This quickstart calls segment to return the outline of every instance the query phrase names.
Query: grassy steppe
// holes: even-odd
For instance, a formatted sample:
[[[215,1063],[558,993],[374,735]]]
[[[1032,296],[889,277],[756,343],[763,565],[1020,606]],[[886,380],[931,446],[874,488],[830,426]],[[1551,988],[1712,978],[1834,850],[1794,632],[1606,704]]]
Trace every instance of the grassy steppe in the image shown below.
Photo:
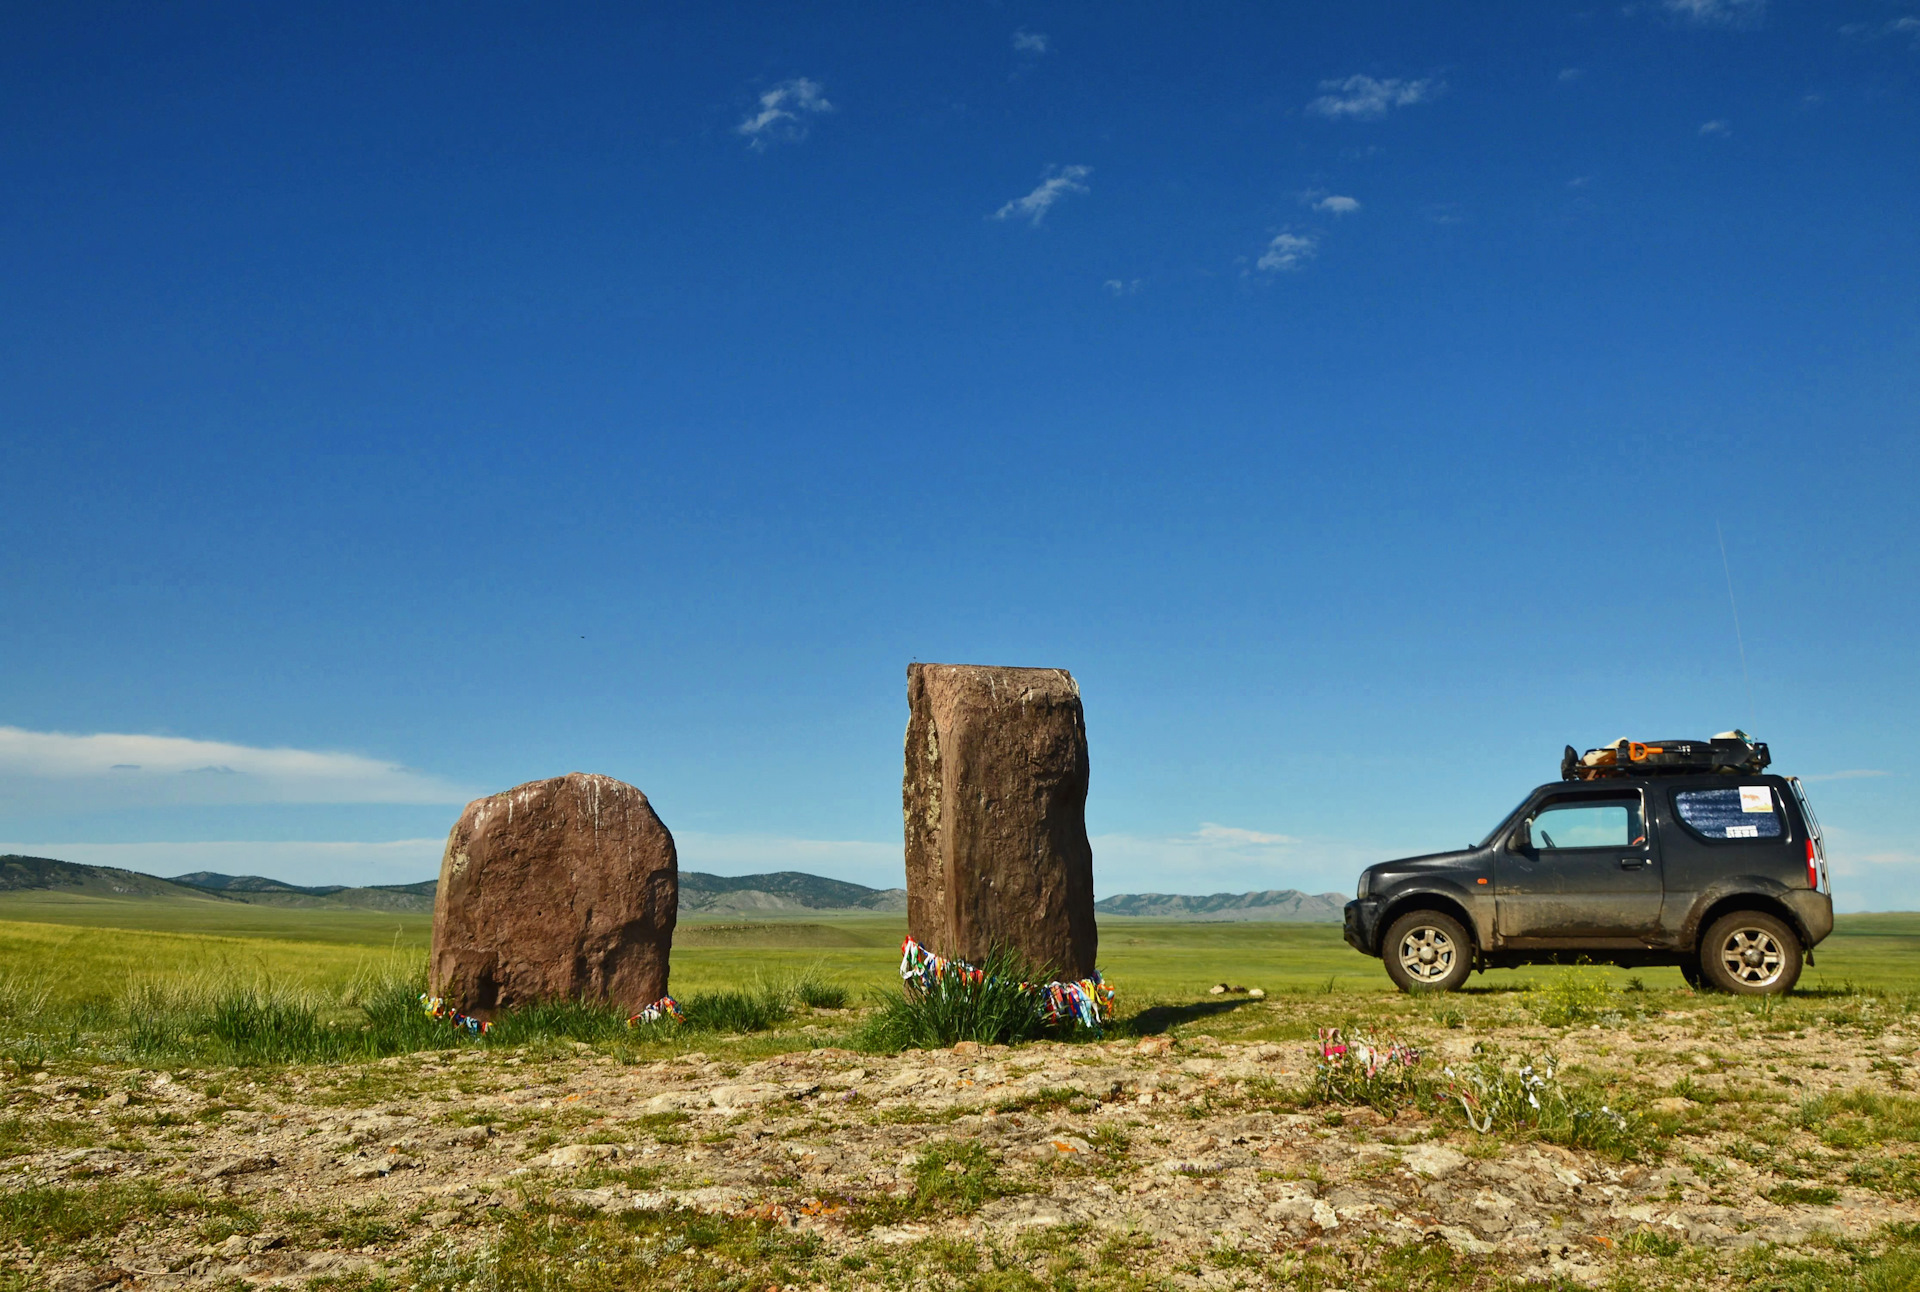
[[[431,930],[428,916],[402,913],[292,909],[209,901],[118,900],[29,891],[0,894],[0,975],[34,981],[59,999],[111,994],[140,979],[243,973],[303,987],[336,989],[372,970],[419,962]],[[1379,993],[1391,990],[1378,963],[1351,951],[1330,924],[1204,923],[1106,917],[1101,922],[1101,967],[1128,1003],[1193,999],[1216,981],[1261,988],[1271,993]],[[682,919],[676,939],[672,982],[676,993],[732,989],[760,975],[807,972],[841,982],[857,995],[892,988],[903,918],[896,914],[831,915],[786,919]],[[1920,989],[1920,913],[1843,916],[1801,981],[1805,991],[1853,987],[1899,992]],[[1502,990],[1556,979],[1564,970],[1540,967],[1487,973],[1472,980],[1469,990]],[[1619,986],[1636,977],[1655,989],[1680,986],[1677,970],[1604,971]]]

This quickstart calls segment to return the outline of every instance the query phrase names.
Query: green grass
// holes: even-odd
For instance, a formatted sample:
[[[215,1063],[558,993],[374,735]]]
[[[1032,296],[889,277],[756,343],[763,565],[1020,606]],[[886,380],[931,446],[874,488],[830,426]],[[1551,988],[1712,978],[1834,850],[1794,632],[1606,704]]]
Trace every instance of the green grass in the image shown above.
[[[0,892],[0,961],[17,973],[43,970],[54,995],[94,994],[137,975],[220,969],[270,977],[288,984],[339,989],[395,952],[417,954],[426,947],[431,923],[425,914],[292,909],[214,901],[120,900],[41,892]],[[1101,969],[1121,993],[1123,1010],[1151,1001],[1190,1000],[1218,981],[1290,993],[1379,994],[1388,988],[1379,962],[1353,952],[1332,925],[1231,922],[1211,923],[1108,917],[1101,919]],[[676,995],[732,990],[762,974],[804,974],[837,984],[853,999],[898,987],[895,955],[905,927],[899,914],[813,915],[809,918],[751,920],[684,917],[677,931],[672,985]],[[1920,914],[1843,915],[1800,982],[1806,993],[1852,988],[1907,992],[1920,986]],[[1471,990],[1508,990],[1554,982],[1574,970],[1539,967],[1491,972],[1470,979]],[[1681,986],[1677,969],[1591,970],[1616,995],[1636,977],[1656,991]]]

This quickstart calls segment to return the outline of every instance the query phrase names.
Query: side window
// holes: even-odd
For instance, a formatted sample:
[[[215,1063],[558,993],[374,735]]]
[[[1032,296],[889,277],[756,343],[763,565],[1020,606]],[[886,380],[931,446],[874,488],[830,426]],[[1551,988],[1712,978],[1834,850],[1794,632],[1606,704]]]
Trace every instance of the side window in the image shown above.
[[[1539,849],[1618,848],[1635,847],[1645,842],[1638,799],[1596,802],[1585,800],[1549,804],[1534,815],[1531,827],[1532,844]]]
[[[1763,785],[1705,789],[1675,789],[1672,795],[1674,807],[1681,821],[1695,833],[1712,840],[1777,839],[1784,835],[1784,825],[1772,788]]]

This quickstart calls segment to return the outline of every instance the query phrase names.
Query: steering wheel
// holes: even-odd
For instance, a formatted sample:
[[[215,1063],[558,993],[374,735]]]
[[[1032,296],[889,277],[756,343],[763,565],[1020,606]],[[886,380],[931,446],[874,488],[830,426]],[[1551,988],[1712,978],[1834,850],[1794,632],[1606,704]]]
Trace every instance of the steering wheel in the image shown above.
[[[1546,831],[1542,830],[1541,834],[1544,843],[1547,848],[1553,848],[1557,846],[1552,839],[1550,835]]]

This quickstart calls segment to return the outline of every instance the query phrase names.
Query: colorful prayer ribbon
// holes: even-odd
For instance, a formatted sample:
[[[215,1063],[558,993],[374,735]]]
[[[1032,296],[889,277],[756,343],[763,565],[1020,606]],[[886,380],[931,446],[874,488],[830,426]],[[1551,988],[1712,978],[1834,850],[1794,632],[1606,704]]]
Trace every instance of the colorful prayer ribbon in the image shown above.
[[[668,995],[642,1009],[627,1020],[627,1026],[632,1027],[650,1024],[666,1020],[676,1023],[683,1023],[685,1019],[684,1012],[672,996]]]
[[[444,998],[422,993],[419,998],[425,1014],[432,1018],[450,1022],[475,1034],[487,1034],[491,1029],[491,1024],[487,1021],[463,1013],[452,1007]]]
[[[1037,985],[1021,982],[1021,989],[1033,995],[1037,1009],[1044,1021],[1052,1025],[1069,1020],[1096,1030],[1112,1020],[1115,1007],[1115,991],[1096,971],[1092,977],[1074,981],[1055,981]],[[973,987],[986,982],[985,970],[963,961],[948,959],[928,950],[909,935],[903,941],[899,975],[912,991],[932,992],[945,980]]]

